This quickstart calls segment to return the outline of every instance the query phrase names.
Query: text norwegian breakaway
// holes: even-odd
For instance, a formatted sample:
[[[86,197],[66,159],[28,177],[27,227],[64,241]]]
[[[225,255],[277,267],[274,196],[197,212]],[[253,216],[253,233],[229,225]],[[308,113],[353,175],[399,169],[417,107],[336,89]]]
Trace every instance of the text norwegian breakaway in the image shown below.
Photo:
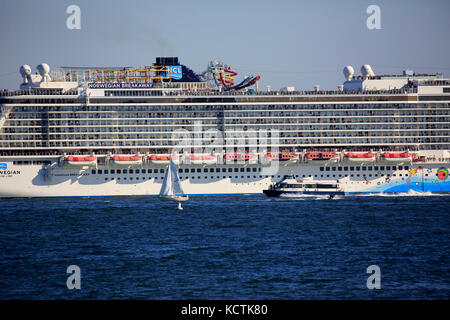
[[[90,83],[89,82],[88,87],[92,89],[112,89],[131,88],[153,88],[153,84],[151,83]]]

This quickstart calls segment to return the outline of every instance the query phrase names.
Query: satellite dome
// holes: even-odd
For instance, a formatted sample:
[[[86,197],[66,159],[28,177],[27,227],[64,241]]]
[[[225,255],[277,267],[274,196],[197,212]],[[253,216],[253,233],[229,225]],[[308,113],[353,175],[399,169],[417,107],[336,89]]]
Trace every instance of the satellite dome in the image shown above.
[[[49,76],[50,69],[49,65],[45,63],[41,63],[36,67],[38,71],[42,78],[42,80],[40,81],[45,82],[51,80]]]
[[[361,67],[361,73],[364,78],[370,77],[375,75],[374,74],[374,73],[370,65],[366,64]]]
[[[28,65],[22,65],[19,70],[22,76],[24,83],[32,82],[31,81],[31,67]]]
[[[350,66],[346,66],[343,70],[344,75],[346,80],[349,81],[352,79],[354,72],[354,71],[353,67],[349,65]]]

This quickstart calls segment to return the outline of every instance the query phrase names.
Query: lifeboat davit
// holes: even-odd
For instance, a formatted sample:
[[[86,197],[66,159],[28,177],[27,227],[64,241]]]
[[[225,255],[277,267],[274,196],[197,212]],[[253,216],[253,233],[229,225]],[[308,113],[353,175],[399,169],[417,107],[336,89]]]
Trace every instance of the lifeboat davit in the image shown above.
[[[265,155],[265,157],[266,159],[272,161],[277,161],[281,162],[290,161],[294,161],[298,159],[298,155],[294,153],[282,152],[270,152]]]
[[[111,164],[121,166],[125,166],[138,165],[142,164],[142,158],[139,156],[114,156],[110,158]]]
[[[215,164],[217,163],[217,159],[216,156],[212,155],[202,155],[192,154],[194,155],[189,155],[188,158],[189,159],[191,164],[200,165],[210,165]]]
[[[403,152],[405,153],[389,153],[387,152],[380,155],[380,158],[382,161],[399,163],[404,162],[410,162],[412,159],[412,155],[409,153]]]
[[[339,158],[338,154],[330,152],[309,152],[305,154],[305,160],[310,163],[314,164],[318,164],[337,163],[339,159]]]
[[[72,166],[95,166],[97,162],[96,159],[96,157],[90,156],[68,156],[64,158],[64,162],[69,165]]]
[[[175,164],[179,164],[179,157],[175,155],[158,155],[154,154],[156,155],[151,155],[148,157],[148,161],[153,164],[160,164],[165,165],[170,163],[171,156],[174,163]]]
[[[375,154],[371,153],[346,153],[344,156],[344,160],[349,162],[362,163],[373,162],[377,159],[376,158]]]
[[[257,162],[258,157],[257,156],[256,154],[242,153],[226,153],[228,154],[224,154],[224,160],[226,160],[226,162],[248,162],[252,163],[253,162]]]

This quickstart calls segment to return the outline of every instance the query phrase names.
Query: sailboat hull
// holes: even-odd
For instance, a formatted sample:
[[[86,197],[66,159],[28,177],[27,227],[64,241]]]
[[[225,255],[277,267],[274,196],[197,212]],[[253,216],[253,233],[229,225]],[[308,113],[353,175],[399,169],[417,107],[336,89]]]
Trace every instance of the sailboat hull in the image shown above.
[[[160,196],[160,199],[164,201],[181,202],[188,201],[189,199],[190,198],[186,195],[182,196]]]

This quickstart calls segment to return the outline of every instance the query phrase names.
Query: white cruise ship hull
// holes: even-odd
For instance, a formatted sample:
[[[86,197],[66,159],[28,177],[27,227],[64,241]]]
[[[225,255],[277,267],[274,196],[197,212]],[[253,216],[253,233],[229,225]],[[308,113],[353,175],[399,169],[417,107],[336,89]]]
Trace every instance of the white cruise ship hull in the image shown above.
[[[200,172],[180,173],[181,186],[187,195],[222,195],[245,194],[263,194],[263,190],[284,176],[292,174],[298,178],[313,182],[338,181],[346,194],[361,193],[405,193],[411,191],[419,192],[450,193],[450,181],[448,174],[449,163],[412,165],[392,170],[338,171],[338,167],[329,171],[321,171],[319,166],[306,163],[298,163],[290,166],[280,166],[277,172],[266,175],[265,168],[259,165],[250,167],[250,172],[210,172],[211,168],[193,167],[188,168],[201,168]],[[105,169],[111,172],[109,167],[86,168],[88,169],[60,167],[56,166],[50,170],[45,169],[43,165],[15,165],[13,161],[6,160],[7,166],[6,170],[0,170],[0,197],[80,197],[103,196],[155,196],[159,194],[164,175],[163,173],[105,174]]]

